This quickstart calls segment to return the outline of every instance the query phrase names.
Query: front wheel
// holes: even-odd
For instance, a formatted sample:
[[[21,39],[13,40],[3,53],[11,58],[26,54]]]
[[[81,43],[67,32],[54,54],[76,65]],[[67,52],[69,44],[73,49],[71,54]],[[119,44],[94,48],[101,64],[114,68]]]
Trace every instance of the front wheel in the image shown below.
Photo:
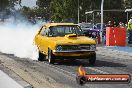
[[[89,63],[89,64],[94,65],[96,61],[96,52],[95,54],[90,56]]]
[[[48,49],[48,60],[49,64],[54,64],[54,60],[53,56],[52,51],[51,49]]]
[[[39,51],[39,54],[38,61],[43,61],[45,59],[45,55],[43,54]]]

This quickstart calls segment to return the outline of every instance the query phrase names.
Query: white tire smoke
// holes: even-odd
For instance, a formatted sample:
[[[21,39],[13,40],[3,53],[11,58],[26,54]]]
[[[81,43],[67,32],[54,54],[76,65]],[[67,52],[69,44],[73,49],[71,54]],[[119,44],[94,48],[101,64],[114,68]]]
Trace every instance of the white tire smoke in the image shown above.
[[[6,23],[0,22],[0,52],[8,54],[13,54],[18,57],[23,58],[29,58],[35,60],[37,60],[38,54],[38,52],[34,44],[33,45],[33,40],[38,30],[36,30],[40,28],[39,27],[35,25],[36,26],[30,25],[32,24],[16,23],[18,24],[14,23],[16,24],[10,22]]]

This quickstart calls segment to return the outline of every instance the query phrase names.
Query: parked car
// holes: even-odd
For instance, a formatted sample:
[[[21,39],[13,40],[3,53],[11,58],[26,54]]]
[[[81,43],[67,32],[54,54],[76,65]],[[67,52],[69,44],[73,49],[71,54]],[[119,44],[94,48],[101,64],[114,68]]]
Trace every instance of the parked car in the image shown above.
[[[99,29],[95,28],[97,27],[91,23],[79,23],[79,25],[83,31],[85,35],[90,37],[95,38],[97,37],[99,33]]]
[[[38,60],[41,61],[44,59],[47,59],[50,64],[54,64],[55,60],[58,59],[72,59],[70,60],[79,59],[88,59],[90,64],[94,64],[96,60],[96,41],[94,39],[84,36],[82,31],[78,25],[77,24],[69,23],[48,23],[44,25],[43,25],[41,29],[38,32],[35,37],[35,43],[38,48],[39,57]]]
[[[106,24],[104,22],[103,25],[102,35],[103,37],[106,33]],[[98,23],[95,25],[97,29],[99,29],[100,32],[101,28],[101,23]]]

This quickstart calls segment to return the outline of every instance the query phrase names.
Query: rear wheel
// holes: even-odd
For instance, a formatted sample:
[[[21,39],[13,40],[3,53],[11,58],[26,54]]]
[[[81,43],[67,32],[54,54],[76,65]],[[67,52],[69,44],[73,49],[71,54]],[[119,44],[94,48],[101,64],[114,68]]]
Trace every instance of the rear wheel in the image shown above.
[[[90,56],[89,63],[89,64],[94,65],[96,61],[96,52],[95,54]]]
[[[39,51],[39,54],[38,61],[43,61],[45,59],[45,55],[43,54]]]
[[[54,64],[55,61],[54,60],[53,53],[52,55],[52,50],[50,49],[48,49],[48,60],[49,64]]]

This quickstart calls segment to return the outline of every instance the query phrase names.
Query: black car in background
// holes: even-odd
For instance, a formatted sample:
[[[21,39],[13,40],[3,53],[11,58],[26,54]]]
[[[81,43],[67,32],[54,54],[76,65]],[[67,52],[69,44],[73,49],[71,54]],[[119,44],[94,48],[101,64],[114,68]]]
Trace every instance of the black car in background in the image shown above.
[[[99,32],[99,30],[94,24],[90,23],[79,23],[79,25],[83,31],[85,35],[90,37],[95,38],[98,36]]]
[[[104,22],[103,24],[102,35],[102,36],[106,35],[106,26],[107,26]],[[101,23],[96,23],[95,27],[100,30],[99,31],[101,30]]]

